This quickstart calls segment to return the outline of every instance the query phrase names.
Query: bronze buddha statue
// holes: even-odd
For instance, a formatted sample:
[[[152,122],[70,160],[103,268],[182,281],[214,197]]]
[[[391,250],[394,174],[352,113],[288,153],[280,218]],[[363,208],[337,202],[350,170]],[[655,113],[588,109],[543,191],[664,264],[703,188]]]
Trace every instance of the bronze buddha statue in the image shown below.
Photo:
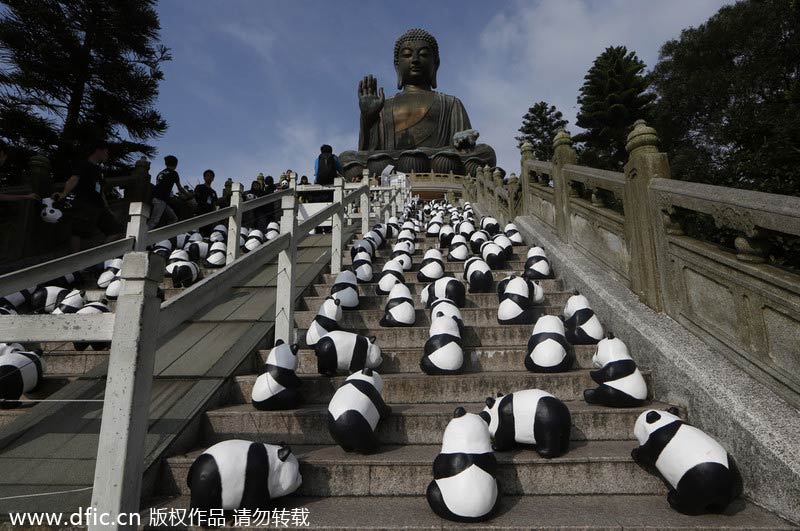
[[[405,157],[434,159],[434,171],[437,171],[437,160],[454,163],[463,167],[464,162],[471,161],[467,166],[483,165],[496,166],[495,152],[490,146],[475,144],[477,131],[472,130],[469,118],[461,101],[454,96],[434,91],[437,86],[436,76],[440,62],[438,44],[433,36],[421,29],[412,29],[403,34],[394,45],[394,64],[397,75],[398,94],[387,99],[374,76],[365,76],[358,84],[360,120],[359,151],[348,151],[341,154],[340,159],[344,165],[365,167],[369,158],[403,166]],[[397,167],[403,172],[409,169]]]

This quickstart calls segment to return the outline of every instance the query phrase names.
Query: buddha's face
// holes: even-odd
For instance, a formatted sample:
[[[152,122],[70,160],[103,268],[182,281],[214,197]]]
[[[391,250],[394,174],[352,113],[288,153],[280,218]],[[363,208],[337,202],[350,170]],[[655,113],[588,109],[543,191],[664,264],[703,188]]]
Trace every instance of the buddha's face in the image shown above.
[[[399,52],[396,67],[398,77],[402,80],[402,84],[408,86],[413,86],[428,89],[433,88],[437,67],[438,69],[433,51],[427,42],[419,40],[407,41],[402,44]]]

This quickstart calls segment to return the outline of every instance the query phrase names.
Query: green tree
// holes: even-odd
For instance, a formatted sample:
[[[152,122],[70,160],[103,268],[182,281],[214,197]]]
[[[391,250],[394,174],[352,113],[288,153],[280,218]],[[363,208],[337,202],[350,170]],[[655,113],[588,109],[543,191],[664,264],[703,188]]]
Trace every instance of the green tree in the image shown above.
[[[88,140],[102,136],[111,142],[116,160],[122,164],[132,162],[135,152],[151,156],[155,149],[146,142],[166,132],[167,124],[154,107],[163,75],[159,65],[170,58],[169,50],[159,43],[160,22],[152,0],[5,0],[5,8],[0,13],[0,134],[23,151],[39,150],[52,157],[57,174],[65,170],[70,160],[82,155]]]
[[[533,145],[535,157],[539,160],[551,160],[553,153],[552,143],[556,133],[567,125],[568,121],[562,118],[562,113],[552,106],[542,100],[529,108],[523,119],[522,125],[518,131],[523,135],[516,137],[519,149],[526,140]]]
[[[628,157],[625,148],[627,134],[636,119],[648,119],[654,95],[648,91],[649,81],[643,73],[646,65],[632,52],[628,52],[626,46],[609,47],[597,57],[585,77],[578,101],[580,109],[577,115],[576,125],[586,130],[573,138],[576,142],[581,143],[579,154],[581,164],[620,171]]]
[[[664,43],[652,77],[657,95],[655,124],[662,141],[662,147],[669,153],[673,178],[794,195],[800,194],[800,17],[800,2],[793,0],[747,0],[723,8],[702,25],[682,31],[680,38]]]

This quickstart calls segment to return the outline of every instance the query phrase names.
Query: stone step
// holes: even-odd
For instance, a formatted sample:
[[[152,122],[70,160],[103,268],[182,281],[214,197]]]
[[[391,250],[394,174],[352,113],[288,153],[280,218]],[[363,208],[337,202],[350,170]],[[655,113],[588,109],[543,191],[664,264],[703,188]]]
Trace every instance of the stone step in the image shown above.
[[[279,514],[285,509],[289,515],[297,515],[296,519],[288,517],[286,527],[281,524],[280,529],[337,531],[349,529],[368,529],[372,531],[437,531],[463,529],[488,529],[508,531],[644,530],[655,531],[685,530],[710,531],[782,531],[797,530],[795,526],[746,501],[737,502],[735,509],[723,515],[686,516],[671,510],[663,495],[501,496],[496,515],[488,523],[466,524],[443,520],[432,512],[424,496],[362,497],[305,497],[292,495],[272,502]],[[141,520],[143,524],[151,521],[151,515],[179,514],[189,508],[189,496],[175,496],[151,501],[147,510],[143,511]],[[263,522],[253,519],[247,529],[260,530],[275,529],[269,521]],[[241,529],[242,522],[229,515],[226,530]],[[208,529],[197,526],[190,529]]]
[[[85,374],[102,363],[108,360],[109,350],[94,351],[90,347],[83,351],[71,350],[71,349],[46,352],[43,357],[45,364],[47,373],[54,373],[73,376],[79,376]],[[67,345],[72,348],[72,342]]]
[[[551,304],[559,304],[563,306],[567,300],[574,293],[566,291],[558,291],[557,289],[560,285],[560,280],[542,280],[540,284]],[[316,283],[309,286],[305,294],[308,296],[326,296],[330,294],[332,283]],[[412,295],[419,295],[424,288],[431,283],[425,282],[419,282],[415,277],[414,280],[405,282],[405,283]],[[358,283],[359,294],[363,296],[372,296],[377,295],[376,289],[377,283],[372,282],[368,283]],[[494,295],[495,305],[498,301],[497,296],[497,285],[502,279],[496,274],[496,278],[491,287],[489,293]],[[463,277],[454,277],[460,281],[464,282]],[[465,288],[468,293],[468,286],[465,282]]]
[[[206,412],[206,422],[204,428],[204,443],[208,445],[232,438],[269,443],[280,441],[293,445],[307,444],[320,445],[330,445],[335,444],[327,428],[327,405],[307,406],[299,409],[283,411],[257,411],[249,404],[240,404]],[[442,403],[438,404],[391,404],[393,415],[379,423],[377,430],[378,437],[382,444],[440,444],[442,435],[458,404]],[[565,403],[570,411],[573,424],[571,439],[575,441],[620,440],[632,440],[635,420],[642,411],[650,408],[667,409],[668,404],[654,403],[638,408],[618,409],[586,404],[582,401],[569,401]],[[462,404],[468,412],[479,413],[484,407],[484,403]]]
[[[534,373],[522,370],[505,372],[466,373],[459,375],[433,376],[422,373],[393,373],[382,374],[384,381],[383,399],[388,403],[438,403],[442,402],[463,403],[478,402],[499,392],[507,393],[515,391],[536,388],[544,390],[563,400],[583,400],[583,390],[596,387],[587,369],[576,369],[568,372],[548,374]],[[303,381],[302,396],[307,404],[327,404],[337,389],[344,383],[346,376],[327,377],[319,375],[299,375]],[[229,390],[228,404],[249,403],[257,375],[247,375],[234,378]],[[652,381],[649,371],[642,371],[648,384],[652,389]]]
[[[498,297],[496,293],[469,293],[467,292],[465,296],[465,303],[462,309],[476,309],[480,308],[497,310],[498,304]],[[359,297],[359,308],[356,310],[345,310],[344,313],[354,313],[366,310],[383,310],[388,299],[388,295],[368,295]],[[299,311],[318,311],[320,306],[329,295],[322,295],[320,296],[307,296],[302,298],[298,303],[296,309]],[[414,302],[417,307],[422,308],[422,305],[419,296],[416,296]],[[563,308],[563,305],[559,304],[558,298],[553,303]],[[546,300],[546,303],[551,301]]]
[[[501,269],[494,269],[493,273],[495,277],[508,275],[514,273],[519,274],[523,272],[525,263],[524,260],[514,260],[509,262]],[[446,274],[451,274],[459,277],[463,276],[464,266],[465,262],[451,262],[445,261],[443,268]],[[384,259],[378,259],[372,261],[373,271],[378,276],[382,270],[385,264],[388,260]],[[414,278],[421,267],[422,261],[422,257],[414,257],[412,261],[410,272],[414,272]],[[343,261],[343,267],[346,269],[352,265],[348,259]]]
[[[493,271],[495,279],[501,279],[509,275],[514,274],[519,275],[523,268],[517,269],[506,269]],[[549,288],[544,286],[552,285],[554,290],[561,290],[562,283],[560,279],[548,279],[540,281],[546,292]],[[418,282],[417,277],[418,264],[414,264],[411,271],[404,272],[404,275],[406,283],[413,282]],[[332,285],[335,281],[336,275],[328,273],[324,273],[318,278],[317,283],[322,284],[327,284]],[[463,281],[463,265],[460,267],[456,267],[452,270],[448,270],[449,275]],[[375,272],[373,279],[377,281],[381,272],[379,267]],[[363,283],[368,285],[369,283]]]
[[[532,449],[520,449],[510,452],[494,452],[498,462],[498,486],[502,494],[521,495],[665,494],[667,490],[663,482],[634,463],[630,456],[631,450],[639,445],[634,441],[592,441],[588,442],[572,442],[570,451],[563,456],[551,459],[540,458]],[[433,445],[383,446],[373,455],[346,454],[339,446],[325,445],[294,445],[292,450],[299,460],[303,482],[296,494],[302,496],[421,496],[432,479],[432,463],[440,449],[440,444]],[[189,454],[168,458],[160,486],[166,495],[188,495],[189,491],[186,481],[189,466],[203,450],[198,450]]]

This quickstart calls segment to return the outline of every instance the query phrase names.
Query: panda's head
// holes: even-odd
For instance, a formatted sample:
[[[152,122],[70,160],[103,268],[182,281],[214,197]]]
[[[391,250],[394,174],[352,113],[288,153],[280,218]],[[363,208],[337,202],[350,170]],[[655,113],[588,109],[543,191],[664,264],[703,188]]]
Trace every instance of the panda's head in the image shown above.
[[[170,253],[169,258],[169,262],[185,261],[189,261],[189,256],[186,250],[180,249],[176,249]]]
[[[302,479],[299,468],[299,463],[296,457],[292,452],[290,447],[281,442],[278,446],[265,444],[268,452],[270,466],[268,485],[270,498],[274,498],[287,495],[296,491],[302,483]]]
[[[299,348],[299,344],[287,344],[282,339],[278,339],[275,344],[274,348],[269,353],[266,363],[272,365],[292,370],[295,370],[298,362],[297,355]]]
[[[371,264],[372,262],[372,257],[369,253],[362,249],[358,251],[353,259],[353,262],[360,261],[365,261]]]
[[[350,381],[359,380],[367,382],[377,390],[379,394],[382,393],[383,387],[383,380],[379,373],[370,368],[364,368],[363,370],[355,372],[346,378],[346,381]]]
[[[366,365],[373,367],[378,367],[382,362],[382,356],[381,349],[376,342],[376,336],[369,336],[368,339],[369,344],[368,349],[366,361]]]
[[[350,270],[342,270],[337,276],[335,280],[335,284],[350,284],[355,286],[357,283],[357,278],[355,274]]]
[[[453,418],[448,424],[444,433],[441,452],[446,454],[455,453],[482,454],[492,452],[490,432],[486,423],[478,414],[467,413],[463,407],[457,407],[454,412]]]
[[[484,421],[487,424],[490,434],[494,435],[499,427],[499,407],[503,394],[498,392],[497,394],[497,398],[493,397],[487,397],[485,401],[485,408],[478,414]]]
[[[61,210],[54,207],[54,201],[50,198],[46,198],[42,200],[42,209],[40,213],[42,220],[47,223],[57,223],[61,218],[63,214]]]
[[[443,313],[443,314],[456,317],[460,320],[463,320],[459,307],[451,300],[446,298],[440,298],[432,302],[431,307],[431,315],[432,317],[439,313]]]
[[[382,270],[384,272],[390,271],[394,271],[399,273],[403,273],[403,267],[401,262],[395,258],[387,261],[384,266]]]
[[[443,261],[442,254],[438,249],[433,248],[429,248],[425,253],[422,260],[432,260]]]
[[[411,299],[412,297],[410,290],[405,284],[401,283],[396,283],[391,289],[389,295],[389,299],[397,299],[406,298]]]
[[[609,363],[614,361],[631,359],[628,349],[624,342],[617,338],[609,332],[605,338],[598,342],[596,352],[591,359],[594,367],[599,368],[604,366]]]
[[[564,327],[564,323],[561,318],[551,315],[545,315],[540,317],[536,322],[532,334],[547,333],[555,333],[563,336],[565,332]]]
[[[530,248],[526,256],[526,259],[529,258],[536,256],[546,257],[544,250],[544,248],[536,246]]]
[[[644,445],[648,440],[652,433],[661,428],[674,422],[683,422],[678,415],[679,412],[677,408],[673,407],[666,410],[647,410],[640,414],[635,423],[634,430],[634,434],[640,445]]]
[[[583,309],[590,308],[588,299],[584,296],[575,291],[573,295],[569,297],[564,308],[563,312],[565,319],[568,319],[578,311]]]
[[[458,324],[458,319],[456,316],[448,315],[440,311],[433,316],[429,332],[429,337],[445,334],[457,337],[460,337],[460,330]]]
[[[25,350],[22,344],[18,343],[0,343],[0,355],[9,354],[15,352],[19,352]]]
[[[343,314],[340,300],[329,295],[323,302],[318,312],[319,315],[332,319],[337,322],[341,321]]]

